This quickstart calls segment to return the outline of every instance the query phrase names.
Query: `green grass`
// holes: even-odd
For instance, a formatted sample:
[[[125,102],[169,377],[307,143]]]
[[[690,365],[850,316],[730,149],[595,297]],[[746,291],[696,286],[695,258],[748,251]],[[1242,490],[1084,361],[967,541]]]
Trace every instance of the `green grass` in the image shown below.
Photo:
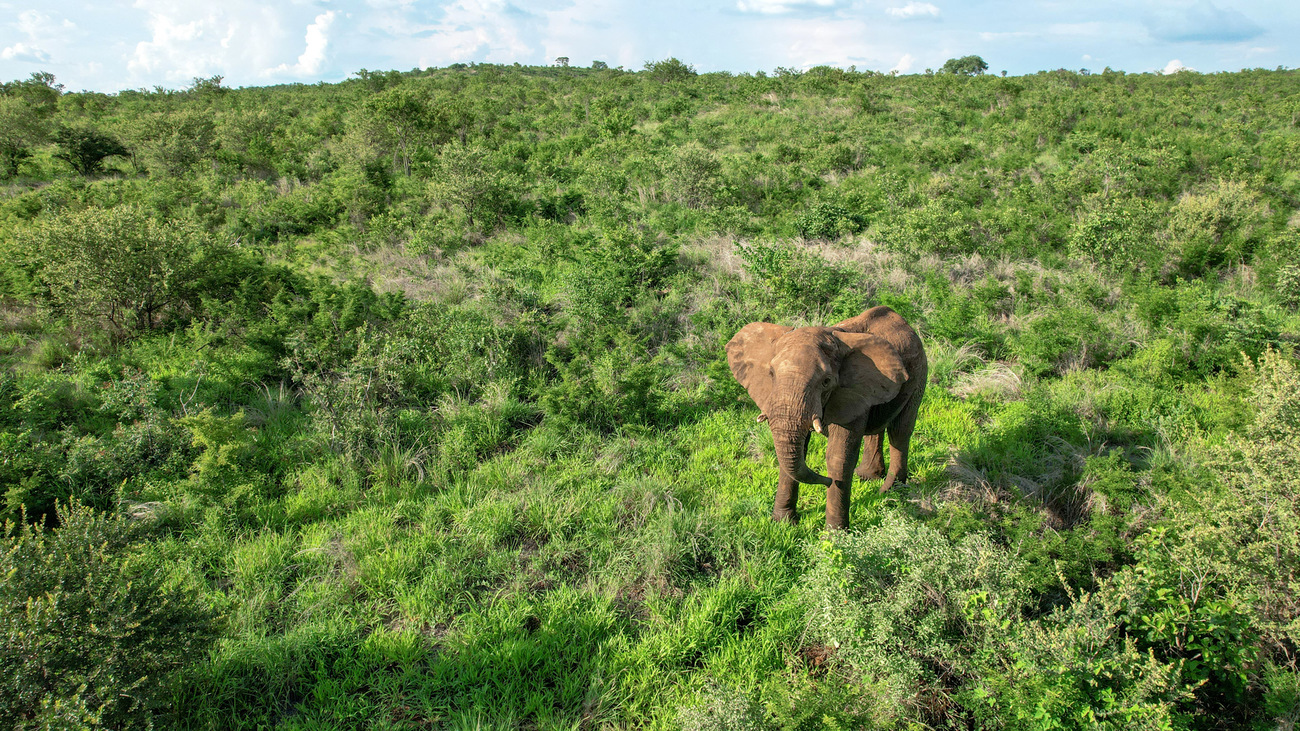
[[[163,697],[148,700],[158,727],[223,728],[1026,728],[1146,715],[1170,728],[1263,727],[1293,719],[1297,608],[1283,579],[1299,566],[1284,505],[1295,503],[1291,458],[1266,451],[1292,437],[1293,371],[1261,382],[1260,359],[1293,363],[1297,331],[1295,241],[1294,71],[1162,75],[1048,73],[1018,78],[879,75],[822,68],[760,76],[707,74],[665,83],[645,75],[482,65],[361,78],[337,85],[94,97],[96,117],[83,119],[74,93],[44,121],[90,123],[126,140],[138,155],[113,177],[70,178],[39,139],[22,174],[44,182],[5,189],[0,210],[0,507],[12,521],[36,520],[69,499],[127,517],[94,530],[139,530],[104,566],[165,576],[152,601],[192,600],[207,607],[217,638],[167,665]],[[826,325],[881,303],[897,309],[924,337],[931,378],[911,446],[911,483],[880,495],[878,479],[854,487],[850,536],[824,538],[824,491],[804,486],[797,527],[769,520],[778,473],[769,431],[726,366],[723,344],[748,321]],[[122,252],[90,225],[125,204],[136,223],[167,221],[186,244],[156,252],[181,277],[163,309],[118,333],[92,308],[137,279],[105,280],[94,302],[59,277],[104,269],[93,251]],[[381,95],[408,94],[464,127],[418,131],[410,176],[397,160]],[[198,118],[216,134],[192,170],[178,172],[173,132]],[[0,605],[16,648],[37,592]],[[478,182],[490,188],[472,226],[465,196]],[[807,461],[824,473],[826,439],[813,435]],[[71,678],[59,703],[97,702]],[[998,581],[979,585],[981,566],[1001,566]],[[33,705],[7,719],[39,726]],[[1208,577],[1192,589],[1179,566]],[[1167,124],[1195,107],[1193,124]]]

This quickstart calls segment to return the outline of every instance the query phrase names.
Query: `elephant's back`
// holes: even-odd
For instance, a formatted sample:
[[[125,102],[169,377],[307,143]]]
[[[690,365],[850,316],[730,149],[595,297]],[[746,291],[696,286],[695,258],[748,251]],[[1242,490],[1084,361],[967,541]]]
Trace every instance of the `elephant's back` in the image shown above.
[[[891,308],[883,305],[870,308],[859,315],[834,325],[832,329],[850,332],[871,334],[882,339],[895,349],[914,377],[920,375],[923,382],[928,370],[928,364],[920,337],[907,321]]]
[[[858,333],[869,333],[888,341],[902,352],[920,348],[920,339],[916,332],[905,319],[890,307],[881,305],[867,310],[859,315],[836,324],[832,329]]]

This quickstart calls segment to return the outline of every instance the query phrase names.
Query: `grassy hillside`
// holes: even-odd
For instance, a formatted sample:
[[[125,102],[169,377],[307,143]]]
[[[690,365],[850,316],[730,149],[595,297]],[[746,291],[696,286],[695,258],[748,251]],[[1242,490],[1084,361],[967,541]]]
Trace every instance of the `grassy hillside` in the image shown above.
[[[497,728],[830,729],[853,728],[1292,728],[1300,717],[1300,370],[1300,71],[1159,75],[1054,71],[1025,77],[891,76],[832,69],[701,75],[670,59],[639,72],[476,65],[404,73],[364,72],[343,84],[227,89],[214,77],[181,92],[66,93],[46,75],[0,87],[0,430],[0,506],[10,522],[0,579],[0,717],[16,728]],[[883,303],[902,313],[924,336],[932,378],[913,441],[911,483],[879,496],[877,480],[856,489],[850,533],[822,535],[823,497],[805,488],[798,527],[769,520],[777,472],[769,431],[726,365],[722,345],[748,321],[827,325]],[[821,471],[825,441],[814,436],[809,463]]]

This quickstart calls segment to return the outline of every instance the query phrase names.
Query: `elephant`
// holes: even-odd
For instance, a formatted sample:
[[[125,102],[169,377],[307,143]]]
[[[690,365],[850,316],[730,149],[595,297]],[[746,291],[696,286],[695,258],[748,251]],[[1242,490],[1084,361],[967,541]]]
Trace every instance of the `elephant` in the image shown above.
[[[908,450],[928,377],[928,363],[920,338],[904,318],[889,307],[878,306],[833,326],[795,328],[757,321],[744,326],[725,346],[730,370],[760,408],[759,421],[769,423],[780,469],[772,519],[798,523],[797,500],[799,483],[827,485],[826,528],[847,529],[853,475],[865,480],[879,478],[884,468],[880,434],[889,432],[890,462],[881,491],[906,482],[908,475]],[[812,429],[829,438],[826,454],[829,478],[807,467],[805,456]],[[860,447],[864,447],[865,461],[858,467]]]

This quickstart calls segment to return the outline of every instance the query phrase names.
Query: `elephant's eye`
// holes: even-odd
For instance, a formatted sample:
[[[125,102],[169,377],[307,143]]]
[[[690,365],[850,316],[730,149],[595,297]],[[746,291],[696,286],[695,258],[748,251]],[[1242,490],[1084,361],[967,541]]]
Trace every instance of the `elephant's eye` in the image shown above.
[[[829,387],[832,383],[832,378],[828,376],[824,379],[823,386],[825,387]]]

